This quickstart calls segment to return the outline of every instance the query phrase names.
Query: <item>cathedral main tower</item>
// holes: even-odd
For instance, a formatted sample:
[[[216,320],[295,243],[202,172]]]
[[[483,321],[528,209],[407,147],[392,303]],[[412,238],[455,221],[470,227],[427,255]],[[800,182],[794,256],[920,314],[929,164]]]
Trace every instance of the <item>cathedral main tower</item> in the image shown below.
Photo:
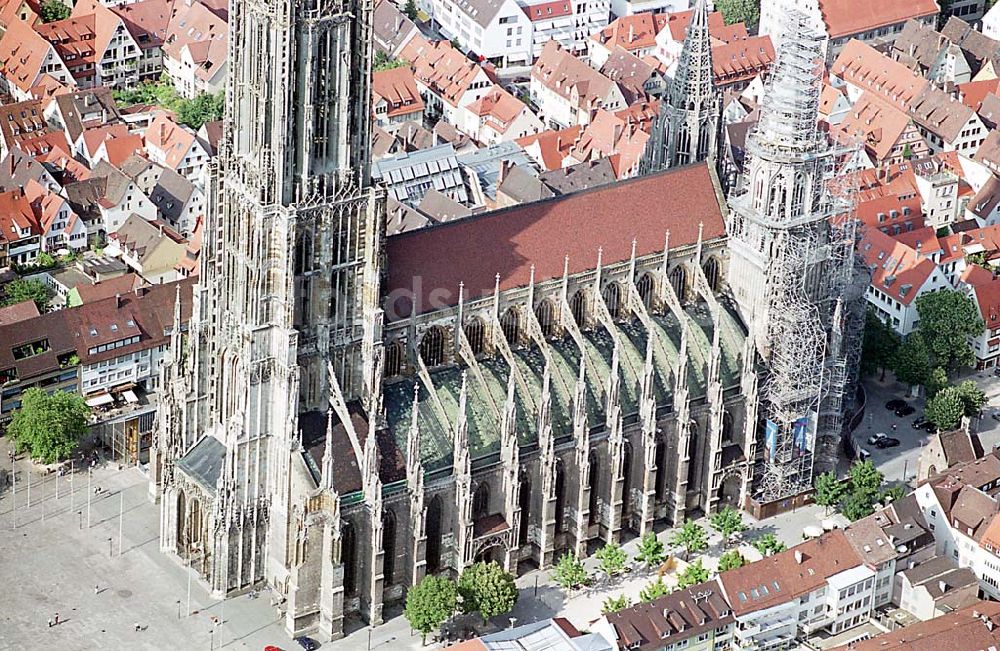
[[[326,414],[332,405],[351,404],[377,418],[380,401],[381,320],[379,291],[384,199],[369,177],[371,38],[371,0],[232,1],[231,5],[225,131],[212,177],[200,276],[186,340],[181,338],[179,317],[174,322],[171,360],[164,366],[158,432],[151,460],[150,494],[162,504],[161,548],[196,569],[219,597],[265,582],[286,596],[293,589],[296,546],[295,454],[300,454],[301,414]]]

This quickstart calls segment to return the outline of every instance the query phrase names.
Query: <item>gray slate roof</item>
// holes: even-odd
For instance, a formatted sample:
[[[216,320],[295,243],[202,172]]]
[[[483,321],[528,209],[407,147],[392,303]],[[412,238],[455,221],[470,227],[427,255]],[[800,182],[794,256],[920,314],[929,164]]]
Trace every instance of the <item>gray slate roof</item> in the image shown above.
[[[216,485],[222,469],[226,452],[225,445],[212,436],[205,436],[201,441],[176,462],[176,467],[186,475],[203,487],[210,494],[215,494]]]

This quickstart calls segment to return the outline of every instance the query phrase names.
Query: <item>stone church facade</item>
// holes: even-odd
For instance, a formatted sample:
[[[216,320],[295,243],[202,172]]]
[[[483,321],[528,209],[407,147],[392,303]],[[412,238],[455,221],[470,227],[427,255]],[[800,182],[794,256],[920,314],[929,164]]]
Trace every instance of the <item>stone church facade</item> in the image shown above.
[[[711,163],[697,162],[612,185],[388,238],[384,234],[384,194],[369,179],[370,2],[313,0],[277,5],[249,1],[233,3],[226,129],[213,182],[200,275],[191,322],[174,321],[151,464],[150,496],[161,504],[161,550],[195,570],[216,597],[232,596],[266,584],[279,594],[289,633],[342,637],[347,616],[378,625],[385,604],[400,600],[426,573],[456,575],[478,559],[495,560],[513,572],[552,565],[564,551],[584,555],[597,546],[748,500],[758,453],[758,354],[731,298],[726,204]]]

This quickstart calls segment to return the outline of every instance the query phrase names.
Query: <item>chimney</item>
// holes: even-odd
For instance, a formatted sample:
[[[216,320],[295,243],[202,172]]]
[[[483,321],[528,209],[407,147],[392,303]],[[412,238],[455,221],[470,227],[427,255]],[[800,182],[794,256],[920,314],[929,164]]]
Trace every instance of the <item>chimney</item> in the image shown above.
[[[117,292],[115,296],[116,300],[116,308],[121,308],[122,306],[121,298],[121,294]]]
[[[946,582],[942,580],[939,580],[939,590],[942,594],[947,592],[948,586]]]
[[[628,43],[631,44],[634,40],[634,24],[630,23],[629,28]]]
[[[795,550],[794,555],[796,562],[796,563],[801,564],[804,560],[804,556],[801,550]]]

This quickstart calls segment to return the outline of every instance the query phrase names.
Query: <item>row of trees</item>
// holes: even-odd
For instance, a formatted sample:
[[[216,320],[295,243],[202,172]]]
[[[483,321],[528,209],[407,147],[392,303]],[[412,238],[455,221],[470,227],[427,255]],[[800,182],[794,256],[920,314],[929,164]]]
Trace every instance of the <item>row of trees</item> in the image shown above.
[[[404,614],[413,629],[420,631],[424,645],[428,634],[437,629],[457,612],[467,614],[478,613],[485,623],[489,618],[509,612],[514,608],[518,598],[518,592],[512,575],[495,562],[479,562],[468,567],[461,575],[457,584],[449,578],[429,575],[407,592]]]
[[[829,509],[838,508],[843,515],[853,522],[874,513],[876,507],[889,501],[901,498],[905,491],[899,486],[884,488],[884,476],[869,460],[851,466],[849,478],[842,482],[833,472],[824,473],[816,477],[815,484],[814,502]]]
[[[898,380],[910,385],[924,387],[927,397],[925,417],[940,429],[946,430],[955,428],[963,415],[970,416],[978,413],[987,400],[970,380],[953,387],[949,382],[961,368],[975,365],[975,356],[968,339],[981,335],[984,325],[975,302],[961,291],[943,290],[918,296],[915,301],[920,325],[903,339],[890,326],[884,323],[870,309],[867,315],[862,360],[862,371],[870,375],[880,370],[883,376],[886,370],[892,370]]]
[[[132,89],[114,91],[114,99],[121,105],[154,104],[166,108],[174,112],[179,122],[193,129],[199,129],[204,123],[222,119],[224,110],[225,94],[223,90],[215,94],[200,93],[192,99],[183,98],[176,90],[169,78],[165,74],[158,83],[146,82]]]

